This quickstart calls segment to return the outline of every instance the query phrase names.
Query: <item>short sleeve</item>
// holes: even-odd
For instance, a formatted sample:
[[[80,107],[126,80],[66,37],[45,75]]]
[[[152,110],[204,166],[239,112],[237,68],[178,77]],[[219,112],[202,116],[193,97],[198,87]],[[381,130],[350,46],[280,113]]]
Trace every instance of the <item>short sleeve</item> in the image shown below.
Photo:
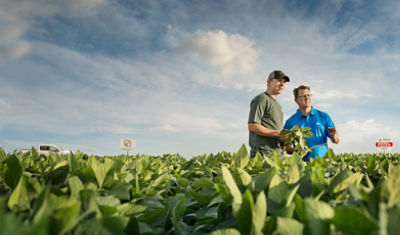
[[[249,116],[248,123],[256,123],[261,124],[261,120],[264,114],[266,107],[267,103],[266,100],[261,99],[260,96],[256,96],[252,101],[250,105],[250,111]]]
[[[324,116],[326,128],[327,136],[330,136],[328,137],[332,138],[329,131],[328,132],[328,127],[335,127],[335,125],[332,120],[330,116],[326,113],[324,113]]]
[[[325,112],[325,117],[326,127],[335,127],[335,125],[332,120],[330,116],[326,113]]]

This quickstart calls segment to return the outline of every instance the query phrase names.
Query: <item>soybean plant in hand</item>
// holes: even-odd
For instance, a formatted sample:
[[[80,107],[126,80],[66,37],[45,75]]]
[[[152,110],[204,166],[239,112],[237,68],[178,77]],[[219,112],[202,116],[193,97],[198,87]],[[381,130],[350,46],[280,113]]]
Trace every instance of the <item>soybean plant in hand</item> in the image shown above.
[[[291,130],[284,129],[280,132],[283,136],[283,134],[289,134],[287,138],[284,141],[284,145],[286,146],[290,145],[294,145],[294,151],[298,153],[301,157],[306,156],[307,152],[311,151],[308,147],[305,140],[305,137],[310,137],[314,134],[310,131],[311,127],[301,127],[297,125],[295,125]]]

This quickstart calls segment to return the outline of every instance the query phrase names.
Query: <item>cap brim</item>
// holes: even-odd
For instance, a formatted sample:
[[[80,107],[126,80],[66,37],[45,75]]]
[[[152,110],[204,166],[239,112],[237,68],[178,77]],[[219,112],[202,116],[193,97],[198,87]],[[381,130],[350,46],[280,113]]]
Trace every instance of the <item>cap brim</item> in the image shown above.
[[[285,78],[286,82],[290,82],[290,81],[289,77],[285,76],[282,78]]]

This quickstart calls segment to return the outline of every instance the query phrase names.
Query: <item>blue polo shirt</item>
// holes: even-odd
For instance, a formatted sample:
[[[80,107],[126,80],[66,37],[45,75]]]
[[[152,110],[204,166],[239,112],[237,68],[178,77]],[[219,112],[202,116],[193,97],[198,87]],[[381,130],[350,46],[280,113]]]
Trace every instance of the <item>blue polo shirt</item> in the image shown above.
[[[294,126],[297,125],[301,127],[311,127],[310,131],[314,134],[310,137],[305,138],[307,145],[312,151],[307,153],[307,155],[303,157],[303,160],[308,160],[311,158],[315,158],[322,157],[328,152],[327,137],[331,138],[328,127],[336,127],[328,114],[322,111],[315,109],[312,107],[309,115],[307,116],[303,115],[299,110],[287,120],[284,126],[284,129],[290,129]]]

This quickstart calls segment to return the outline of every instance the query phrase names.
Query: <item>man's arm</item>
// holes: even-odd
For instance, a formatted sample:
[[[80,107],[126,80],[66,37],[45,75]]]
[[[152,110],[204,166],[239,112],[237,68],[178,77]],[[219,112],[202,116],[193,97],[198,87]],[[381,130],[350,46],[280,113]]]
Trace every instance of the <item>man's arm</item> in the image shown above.
[[[328,127],[328,130],[331,136],[331,139],[333,143],[338,144],[340,140],[339,136],[336,130],[336,127]]]
[[[248,122],[248,127],[249,131],[259,135],[262,136],[270,137],[275,138],[279,138],[280,140],[284,140],[287,136],[289,134],[282,135],[279,133],[281,132],[273,129],[266,128],[265,126],[264,126],[258,123],[250,122],[249,124]]]

